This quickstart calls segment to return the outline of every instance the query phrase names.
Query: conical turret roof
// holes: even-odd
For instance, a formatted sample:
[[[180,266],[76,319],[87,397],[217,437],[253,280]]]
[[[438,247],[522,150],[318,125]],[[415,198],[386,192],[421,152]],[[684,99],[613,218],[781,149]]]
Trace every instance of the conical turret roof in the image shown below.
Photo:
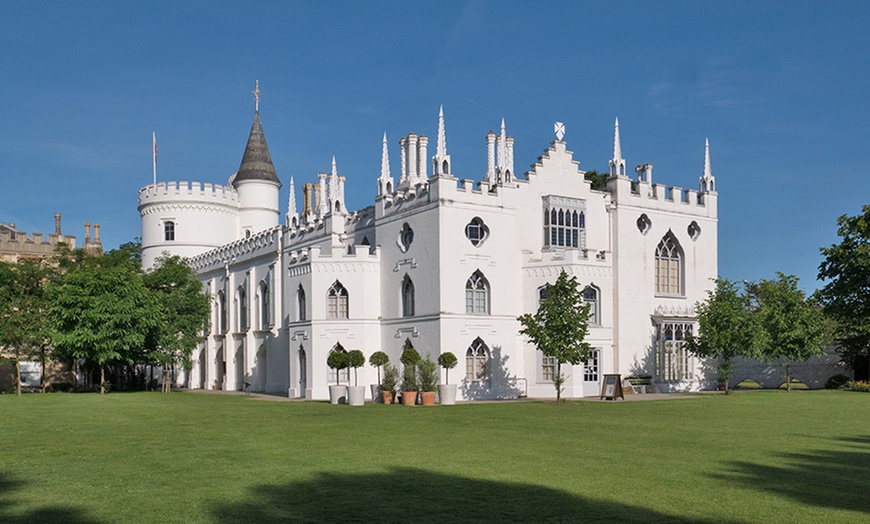
[[[265,138],[258,112],[256,112],[241,164],[232,184],[236,187],[241,181],[258,180],[274,182],[280,187],[281,183],[276,173]]]

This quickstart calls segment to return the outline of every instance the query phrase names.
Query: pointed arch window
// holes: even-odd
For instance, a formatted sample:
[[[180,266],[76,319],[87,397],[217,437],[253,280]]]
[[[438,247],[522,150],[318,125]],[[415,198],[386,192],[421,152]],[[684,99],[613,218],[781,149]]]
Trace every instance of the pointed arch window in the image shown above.
[[[599,293],[598,289],[591,285],[585,288],[583,294],[584,302],[590,304],[588,323],[590,325],[600,325]]]
[[[475,314],[489,314],[489,295],[490,291],[488,282],[479,270],[473,273],[466,283],[466,313]]]
[[[248,330],[248,310],[246,292],[244,286],[240,286],[237,291],[237,320],[238,332],[244,332]]]
[[[481,339],[477,338],[468,348],[466,354],[466,380],[469,382],[485,383],[489,381],[490,355],[489,349]]]
[[[304,321],[307,319],[306,304],[306,297],[304,289],[301,284],[298,287],[296,296],[297,304],[297,321]]]
[[[660,242],[656,250],[656,293],[667,295],[680,295],[683,293],[682,286],[683,255],[680,247],[673,235],[669,232]]]
[[[407,274],[403,280],[401,289],[402,303],[402,313],[403,317],[415,316],[415,288],[413,282]]]
[[[327,318],[332,319],[348,319],[348,293],[345,287],[337,280],[329,289],[327,295]]]
[[[266,281],[261,281],[259,287],[260,301],[259,299],[260,311],[259,310],[260,317],[260,327],[264,330],[271,328],[271,311],[270,290]]]
[[[226,298],[223,290],[219,290],[217,294],[218,323],[218,334],[225,334],[227,331],[227,319]]]

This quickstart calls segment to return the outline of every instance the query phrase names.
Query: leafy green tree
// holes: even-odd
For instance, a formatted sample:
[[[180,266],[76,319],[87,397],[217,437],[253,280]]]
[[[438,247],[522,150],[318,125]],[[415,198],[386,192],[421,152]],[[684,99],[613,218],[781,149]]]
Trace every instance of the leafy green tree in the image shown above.
[[[859,367],[867,367],[860,370],[870,376],[870,204],[862,207],[862,214],[855,216],[842,215],[837,219],[840,242],[820,250],[825,259],[819,266],[818,279],[828,282],[816,293],[817,300],[824,308],[824,313],[836,322],[834,335],[837,340],[842,360],[855,371],[859,371]]]
[[[697,304],[696,309],[699,328],[699,334],[688,339],[686,343],[686,350],[701,358],[717,358],[720,379],[725,385],[725,393],[729,394],[729,383],[733,370],[733,359],[737,357],[751,358],[760,355],[761,339],[757,324],[757,317],[749,310],[749,297],[745,290],[741,292],[735,283],[727,279],[717,279],[715,289],[708,291],[706,300]]]
[[[7,355],[6,359],[13,362],[16,372],[17,395],[21,396],[21,361],[39,359],[44,373],[46,361],[46,354],[50,341],[48,316],[49,304],[47,292],[47,283],[51,273],[50,267],[43,260],[23,260],[16,264],[0,262],[0,346]],[[40,380],[42,386],[42,376]]]
[[[191,355],[202,339],[202,332],[207,326],[210,309],[209,299],[202,291],[202,283],[196,279],[193,269],[179,256],[157,257],[153,269],[142,276],[144,283],[156,302],[159,309],[159,321],[154,331],[148,335],[146,350],[146,362],[163,367],[163,392],[169,392],[170,388],[171,367],[180,365],[189,370],[191,365]],[[139,258],[133,259],[137,264]]]
[[[609,173],[605,172],[600,173],[595,170],[585,172],[584,178],[592,182],[591,189],[598,190],[605,190],[607,186],[607,180],[610,176]]]
[[[784,366],[787,391],[791,392],[791,363],[804,361],[813,356],[821,356],[827,338],[826,321],[820,309],[807,300],[803,292],[798,287],[798,278],[793,275],[787,275],[777,272],[777,280],[763,280],[750,286],[750,290],[756,301],[757,309],[754,314],[758,316],[758,321],[762,334],[762,359],[769,361],[780,361]]]
[[[101,394],[105,394],[106,376],[106,366],[115,363],[133,363],[137,351],[144,347],[148,339],[158,327],[161,317],[159,304],[145,286],[138,264],[134,261],[119,262],[110,258],[101,260],[96,257],[84,257],[69,265],[57,284],[50,288],[52,303],[50,312],[54,326],[54,344],[59,354],[70,359],[85,359],[98,365],[100,369]]]
[[[561,392],[565,379],[561,371],[562,363],[576,365],[589,358],[590,346],[584,340],[588,333],[588,323],[590,315],[590,304],[583,301],[583,294],[575,277],[569,277],[563,269],[555,284],[548,286],[546,296],[540,303],[535,315],[525,314],[517,318],[523,327],[519,333],[528,336],[531,342],[546,356],[556,358],[556,371],[554,381],[557,397],[557,402],[561,402]]]

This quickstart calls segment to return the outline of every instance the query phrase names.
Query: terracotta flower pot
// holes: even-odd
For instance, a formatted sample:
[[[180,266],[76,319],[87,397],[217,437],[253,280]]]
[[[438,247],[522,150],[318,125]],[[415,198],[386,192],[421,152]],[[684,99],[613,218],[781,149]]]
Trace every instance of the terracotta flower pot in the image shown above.
[[[435,403],[436,392],[432,391],[421,391],[422,405],[425,406],[433,406]]]
[[[415,391],[402,391],[402,401],[403,405],[408,406],[414,406],[415,404],[417,392]]]
[[[392,404],[393,402],[393,391],[389,391],[383,390],[382,389],[381,394],[383,400],[383,404]]]

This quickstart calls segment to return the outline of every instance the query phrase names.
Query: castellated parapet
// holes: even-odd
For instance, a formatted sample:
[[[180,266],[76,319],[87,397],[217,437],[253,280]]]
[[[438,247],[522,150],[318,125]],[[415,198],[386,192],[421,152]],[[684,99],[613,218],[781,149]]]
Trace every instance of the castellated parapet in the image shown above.
[[[230,243],[239,237],[240,202],[238,192],[233,187],[194,182],[176,182],[162,182],[143,187],[139,192],[139,212],[142,219],[142,261],[145,268],[152,267],[156,258],[165,251],[185,257],[192,257],[209,250]]]

